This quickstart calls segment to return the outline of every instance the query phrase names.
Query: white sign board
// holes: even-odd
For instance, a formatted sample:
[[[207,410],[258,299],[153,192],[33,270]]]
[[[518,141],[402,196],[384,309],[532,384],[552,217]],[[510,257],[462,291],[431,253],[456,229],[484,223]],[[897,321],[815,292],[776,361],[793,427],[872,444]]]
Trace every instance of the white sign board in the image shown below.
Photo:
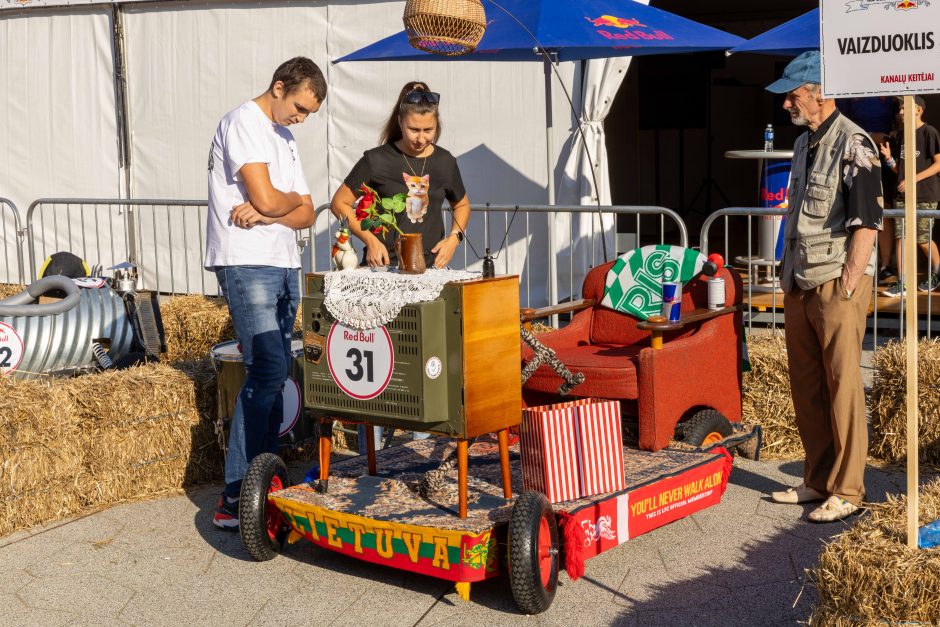
[[[920,94],[940,92],[940,3],[935,0],[820,0],[820,34],[823,92],[826,97]]]

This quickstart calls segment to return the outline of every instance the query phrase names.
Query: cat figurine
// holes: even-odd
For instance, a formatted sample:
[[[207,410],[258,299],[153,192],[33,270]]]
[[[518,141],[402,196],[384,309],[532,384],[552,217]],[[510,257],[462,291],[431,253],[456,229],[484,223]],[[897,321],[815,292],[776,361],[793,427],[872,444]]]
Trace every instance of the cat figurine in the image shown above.
[[[406,201],[406,214],[412,223],[422,223],[429,206],[429,199],[428,192],[430,175],[420,176],[413,176],[403,172],[403,178],[408,190],[408,195]]]

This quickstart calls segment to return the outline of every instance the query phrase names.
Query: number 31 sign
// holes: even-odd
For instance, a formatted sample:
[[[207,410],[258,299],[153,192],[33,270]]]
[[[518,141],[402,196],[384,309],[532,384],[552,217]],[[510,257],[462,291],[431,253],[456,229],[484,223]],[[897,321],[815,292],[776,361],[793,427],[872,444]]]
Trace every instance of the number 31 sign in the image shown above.
[[[336,322],[332,327],[327,338],[327,361],[333,379],[346,394],[356,399],[365,400],[374,398],[383,392],[390,381],[394,366],[394,353],[390,335],[384,326],[366,330],[358,330]]]

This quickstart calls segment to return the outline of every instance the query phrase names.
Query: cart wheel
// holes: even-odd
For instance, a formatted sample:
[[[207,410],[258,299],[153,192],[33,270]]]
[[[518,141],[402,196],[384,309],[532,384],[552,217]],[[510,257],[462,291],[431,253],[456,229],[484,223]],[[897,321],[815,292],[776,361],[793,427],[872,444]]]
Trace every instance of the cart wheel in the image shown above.
[[[268,499],[268,495],[290,485],[287,468],[281,458],[271,453],[263,453],[253,460],[242,483],[239,510],[239,529],[243,544],[251,556],[258,561],[266,561],[274,558],[280,551],[290,531],[291,527],[284,518],[279,509]]]
[[[709,446],[732,434],[733,428],[729,420],[716,410],[712,409],[703,409],[692,415],[683,425],[683,442],[690,445],[700,447]]]
[[[540,613],[548,609],[552,602],[556,591],[559,571],[559,544],[557,522],[551,506],[545,496],[538,492],[526,491],[519,495],[511,511],[508,536],[508,567],[512,593],[515,601],[522,612],[531,615]]]

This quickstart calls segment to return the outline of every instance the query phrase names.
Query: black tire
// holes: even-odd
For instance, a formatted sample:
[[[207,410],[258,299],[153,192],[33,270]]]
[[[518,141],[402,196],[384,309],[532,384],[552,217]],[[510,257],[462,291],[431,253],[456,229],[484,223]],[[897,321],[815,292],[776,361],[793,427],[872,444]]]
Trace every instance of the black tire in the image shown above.
[[[542,493],[530,491],[520,494],[511,510],[508,534],[508,570],[513,597],[521,612],[530,615],[539,614],[549,608],[554,598],[557,587],[559,570],[559,543],[557,522],[551,505]]]
[[[280,457],[271,453],[263,453],[253,460],[242,483],[239,506],[239,530],[243,545],[252,557],[258,561],[266,561],[274,558],[280,551],[290,531],[290,526],[268,497],[269,493],[291,486],[286,466]]]
[[[711,444],[718,440],[730,436],[733,432],[733,427],[730,421],[715,409],[702,409],[693,414],[683,425],[683,443],[698,447]]]

